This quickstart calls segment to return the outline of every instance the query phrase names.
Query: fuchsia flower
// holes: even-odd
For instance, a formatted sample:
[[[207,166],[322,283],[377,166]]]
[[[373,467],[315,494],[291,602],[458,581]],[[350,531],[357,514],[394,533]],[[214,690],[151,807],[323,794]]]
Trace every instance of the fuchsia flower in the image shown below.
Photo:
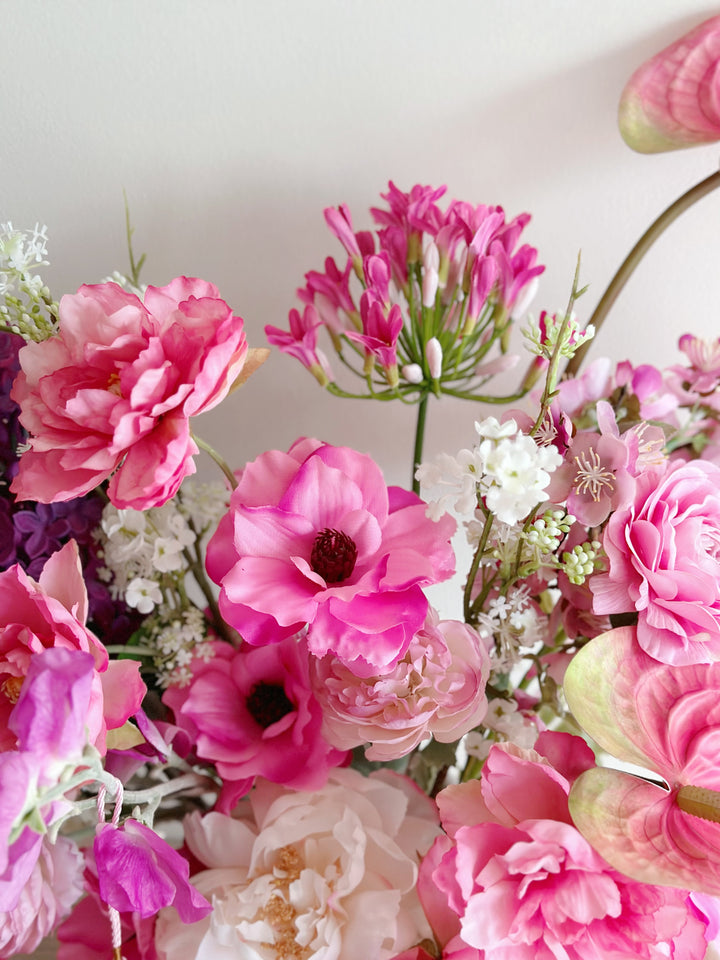
[[[352,450],[305,439],[295,443],[287,454],[270,450],[245,467],[226,513],[207,547],[207,570],[214,581],[221,584],[220,605],[224,617],[249,643],[260,645],[293,635],[308,624],[308,648],[316,657],[331,652],[358,674],[371,676],[392,669],[424,622],[429,607],[421,587],[447,578],[455,569],[450,541],[456,522],[446,514],[435,523],[425,516],[425,504],[416,495],[395,487],[387,488],[377,465],[370,458]]]
[[[622,94],[619,110],[619,122],[622,135],[628,145],[639,152],[654,153],[712,142],[720,139],[720,15],[706,21],[661,51],[637,69],[628,82]]]
[[[82,575],[77,545],[72,540],[47,560],[38,582],[28,577],[18,564],[0,573],[0,751],[12,748],[17,740],[9,725],[9,717],[23,687],[24,679],[37,655],[50,647],[91,654],[94,665],[89,712],[84,721],[88,728],[91,743],[104,753],[106,730],[120,727],[139,708],[146,690],[139,674],[139,663],[131,660],[110,661],[104,647],[85,626],[87,614],[87,594]]]
[[[720,660],[720,466],[701,460],[667,462],[659,469],[649,470],[635,478],[635,489],[631,497],[612,514],[605,528],[602,541],[608,564],[608,572],[595,574],[590,581],[594,599],[594,612],[601,615],[638,611],[637,635],[640,646],[655,659],[672,664],[700,663]]]
[[[627,958],[703,960],[708,920],[695,909],[686,891],[635,882],[615,871],[588,843],[570,821],[567,796],[573,780],[594,764],[592,752],[580,738],[548,731],[538,737],[537,752],[506,744],[492,747],[480,780],[446,788],[438,797],[442,823],[449,836],[438,839],[421,866],[419,893],[446,960],[599,960]]]
[[[720,664],[667,665],[654,660],[638,647],[633,627],[621,627],[594,638],[574,658],[565,676],[565,694],[576,720],[607,751],[619,760],[658,772],[665,785],[618,770],[596,767],[580,775],[570,794],[570,809],[576,826],[615,868],[639,881],[683,886],[715,895],[720,894],[720,702]]]
[[[10,488],[21,498],[49,503],[86,494],[112,475],[107,494],[116,506],[144,509],[162,504],[175,494],[183,478],[196,470],[192,458],[198,451],[190,435],[189,418],[212,408],[224,398],[242,370],[248,352],[242,322],[220,298],[216,287],[203,281],[179,277],[163,288],[148,287],[143,302],[114,283],[81,287],[76,295],[62,297],[58,334],[43,342],[27,344],[20,352],[21,369],[11,396],[21,407],[20,421],[31,435],[31,449],[22,455],[18,474]]]
[[[247,793],[258,776],[299,789],[312,789],[324,785],[330,769],[346,760],[346,754],[333,748],[321,735],[323,712],[311,690],[306,641],[288,636],[275,644],[263,647],[242,646],[240,650],[220,641],[213,643],[213,657],[208,661],[195,659],[191,667],[193,678],[188,687],[168,689],[162,698],[172,708],[179,726],[187,731],[195,743],[198,757],[212,762],[226,784],[221,808],[227,813],[238,797]]]

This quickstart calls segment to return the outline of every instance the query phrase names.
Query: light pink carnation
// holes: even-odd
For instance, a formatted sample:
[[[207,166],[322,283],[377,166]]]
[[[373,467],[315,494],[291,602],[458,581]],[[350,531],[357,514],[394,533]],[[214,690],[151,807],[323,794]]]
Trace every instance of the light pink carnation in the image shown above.
[[[667,463],[663,471],[649,471],[635,479],[635,491],[628,503],[618,508],[609,519],[603,535],[603,546],[608,558],[609,570],[590,579],[595,613],[602,615],[638,611],[637,637],[641,647],[655,659],[672,664],[700,663],[720,660],[720,466],[698,460]]]
[[[429,605],[421,587],[448,578],[455,568],[450,541],[456,522],[446,514],[434,523],[425,514],[426,505],[414,494],[396,487],[387,488],[377,465],[370,458],[352,450],[305,439],[295,443],[288,453],[269,451],[245,467],[228,508],[207,548],[207,568],[213,580],[221,585],[220,608],[226,620],[254,645],[262,645],[296,633],[308,623],[308,648],[316,657],[331,652],[360,675],[370,676],[392,669],[424,622]]]
[[[314,689],[325,715],[325,735],[336,747],[348,749],[364,743],[371,744],[366,750],[367,758],[374,761],[387,761],[406,755],[431,733],[440,742],[454,742],[481,722],[487,710],[485,687],[489,673],[489,657],[477,633],[466,624],[453,620],[439,621],[432,610],[424,627],[413,639],[405,656],[397,662],[391,672],[378,677],[359,678],[333,656],[316,660],[312,668]]]
[[[421,942],[430,932],[418,901],[416,887],[418,861],[438,834],[435,806],[409,779],[387,771],[366,778],[352,769],[332,771],[328,785],[314,793],[294,792],[261,781],[230,818],[218,812],[186,818],[186,841],[193,855],[208,868],[192,877],[193,884],[214,904],[212,916],[193,925],[182,925],[173,911],[163,911],[158,919],[156,941],[160,960],[239,956],[247,960],[275,960],[279,956],[333,960],[387,960]]]
[[[507,745],[493,747],[480,780],[445,789],[438,798],[442,821],[450,836],[438,839],[421,868],[420,894],[443,950],[443,957],[467,960],[601,960],[626,958],[703,960],[708,922],[691,903],[687,891],[634,882],[613,870],[571,824],[566,796],[573,778],[592,763],[592,753],[581,739],[547,731],[538,739],[538,749],[548,756]]]
[[[77,294],[62,297],[58,333],[49,340],[25,345],[18,354],[22,366],[11,395],[21,407],[20,420],[31,436],[31,449],[23,454],[12,489],[19,498],[49,503],[83,495],[112,475],[107,494],[116,506],[143,509],[160,505],[175,494],[183,478],[195,470],[192,456],[199,451],[190,435],[189,418],[215,406],[225,396],[242,369],[247,352],[242,320],[220,299],[216,287],[201,280],[179,277],[163,288],[148,287],[143,302],[114,283],[81,287]]]

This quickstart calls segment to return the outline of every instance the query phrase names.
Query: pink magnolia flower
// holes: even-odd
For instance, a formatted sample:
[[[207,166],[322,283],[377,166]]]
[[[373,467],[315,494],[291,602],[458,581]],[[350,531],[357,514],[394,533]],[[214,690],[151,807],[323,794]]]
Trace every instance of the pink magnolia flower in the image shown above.
[[[603,960],[609,957],[638,957],[655,960],[672,956],[689,960],[702,960],[705,952],[707,923],[689,900],[687,891],[634,882],[611,868],[571,824],[567,796],[572,780],[593,764],[592,752],[581,739],[562,733],[545,732],[538,740],[538,752],[505,745],[492,747],[481,779],[445,789],[438,798],[442,822],[449,836],[438,839],[421,866],[419,892],[445,957],[466,960]]]
[[[74,842],[61,836],[52,844],[46,836],[41,839],[37,858],[13,908],[0,913],[0,953],[4,958],[20,953],[32,953],[68,913],[75,902],[82,895],[82,858]]]
[[[94,666],[89,712],[86,718],[90,741],[104,753],[106,730],[120,727],[139,708],[146,689],[139,675],[139,663],[131,660],[110,661],[103,645],[85,626],[87,614],[87,596],[76,542],[70,541],[48,559],[37,582],[28,577],[18,564],[0,573],[0,751],[11,749],[17,740],[9,725],[10,714],[20,695],[25,677],[35,656],[48,648],[82,651],[92,655]]]
[[[659,152],[712,142],[720,138],[720,17],[715,15],[658,53],[636,70],[628,82],[621,97],[619,109],[619,124],[622,135],[628,145],[642,153]]]
[[[195,743],[198,757],[213,762],[233,801],[247,793],[257,776],[298,789],[313,789],[323,785],[331,768],[344,762],[347,755],[333,748],[322,735],[323,712],[311,690],[306,641],[288,636],[275,644],[262,647],[242,646],[239,650],[224,642],[213,642],[213,657],[207,661],[195,659],[191,667],[193,675],[190,685],[184,688],[170,687],[162,698],[173,709],[178,725],[187,731]],[[221,808],[229,812],[226,799]]]
[[[184,927],[171,911],[162,911],[157,923],[156,944],[161,960],[230,956],[263,957],[276,955],[324,958],[330,960],[389,960],[431,934],[416,895],[417,863],[438,833],[436,807],[409,779],[387,771],[366,778],[352,769],[332,771],[328,785],[314,792],[295,792],[261,781],[230,817],[220,813],[192,814],[185,821],[187,846],[205,869],[193,876],[193,883],[213,904],[213,914],[199,923]]]
[[[650,470],[635,478],[635,491],[627,503],[618,507],[607,523],[602,540],[608,563],[608,571],[594,575],[590,582],[594,598],[594,612],[601,615],[638,611],[637,635],[640,646],[655,659],[674,664],[702,663],[720,659],[720,466],[700,460],[688,462],[667,462],[661,470]]]
[[[202,895],[189,883],[189,863],[151,829],[137,821],[127,818],[119,828],[107,823],[99,827],[93,845],[100,895],[103,901],[121,912],[136,912],[143,918],[151,917],[164,907],[172,905],[183,923],[192,923],[208,915],[212,908]]]
[[[406,755],[431,733],[440,742],[454,742],[481,722],[487,710],[485,689],[490,667],[488,654],[477,633],[463,622],[448,620],[442,621],[431,611],[422,630],[414,637],[407,652],[389,673],[374,677],[360,678],[335,658],[329,656],[316,660],[312,666],[313,687],[323,709],[326,738],[337,747],[348,749],[367,742],[366,757],[373,761],[386,761]]]
[[[565,676],[565,693],[576,720],[606,751],[620,760],[657,772],[667,785],[610,768],[594,768],[580,776],[570,795],[570,811],[578,828],[616,868],[638,880],[683,886],[715,895],[720,894],[720,822],[720,771],[717,764],[720,724],[720,664],[666,665],[651,658],[637,645],[634,627],[619,627],[595,638],[574,657]]]
[[[195,470],[192,458],[198,451],[190,435],[189,418],[215,406],[228,392],[244,365],[247,349],[242,322],[220,298],[216,287],[203,281],[179,277],[163,288],[148,287],[143,302],[114,283],[81,287],[77,294],[62,298],[58,334],[45,341],[27,344],[20,352],[21,369],[11,396],[21,407],[20,420],[31,436],[31,448],[23,455],[11,489],[19,497],[48,503],[80,496],[112,476],[107,493],[115,506],[145,509],[162,504],[175,494],[183,478]]]
[[[370,458],[352,450],[305,439],[295,443],[288,453],[269,451],[245,467],[226,513],[207,547],[207,570],[214,581],[221,584],[220,605],[224,617],[250,644],[259,645],[292,635],[308,624],[308,648],[316,657],[331,652],[360,675],[372,675],[389,670],[405,654],[413,637],[425,621],[428,605],[421,587],[447,578],[453,572],[454,558],[450,541],[456,522],[446,515],[435,523],[425,516],[425,504],[415,495],[395,487],[387,488],[377,465]]]

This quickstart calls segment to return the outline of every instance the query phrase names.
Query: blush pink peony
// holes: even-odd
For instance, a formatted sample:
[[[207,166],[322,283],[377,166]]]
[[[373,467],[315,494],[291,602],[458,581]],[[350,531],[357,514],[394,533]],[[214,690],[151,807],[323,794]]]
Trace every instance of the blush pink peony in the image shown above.
[[[23,455],[11,489],[20,498],[48,503],[80,496],[112,476],[107,494],[116,506],[143,509],[160,505],[175,494],[183,478],[194,471],[193,455],[199,452],[190,435],[189,418],[215,406],[227,394],[246,361],[247,347],[242,322],[220,298],[216,287],[201,280],[179,277],[163,288],[148,287],[143,301],[113,283],[81,287],[77,294],[65,296],[61,301],[58,333],[50,339],[22,347],[19,357],[22,366],[11,395],[21,408],[20,420],[30,435],[31,448]]]
[[[638,611],[637,639],[641,647],[655,659],[672,664],[700,663],[720,660],[720,466],[698,460],[689,462],[668,462],[663,468],[649,471],[635,478],[635,489],[629,500],[612,514],[605,529],[602,543],[607,557],[608,571],[595,575],[590,581],[596,614],[607,615]]]
[[[87,614],[87,595],[76,542],[72,540],[48,559],[37,582],[28,577],[18,564],[0,573],[0,750],[11,750],[17,741],[8,724],[11,712],[18,700],[24,680],[34,656],[49,648],[83,651],[92,655],[94,667],[89,709],[86,721],[91,742],[104,753],[107,730],[119,727],[139,708],[146,689],[139,675],[139,663],[131,660],[110,661],[104,646],[85,626]]]
[[[328,784],[316,792],[295,792],[261,781],[230,817],[216,812],[186,818],[186,842],[191,852],[206,868],[192,877],[192,882],[214,904],[211,916],[197,924],[183,925],[172,911],[162,911],[157,923],[156,944],[161,960],[239,956],[247,960],[271,960],[290,956],[303,960],[388,960],[423,941],[430,932],[418,900],[416,886],[418,862],[439,832],[436,807],[409,779],[385,770],[366,778],[352,769],[332,771]]]
[[[490,669],[489,656],[476,631],[464,623],[451,620],[440,621],[432,610],[423,628],[413,639],[408,650],[389,673],[373,677],[356,677],[350,669],[331,656],[315,660],[311,667],[315,693],[323,709],[325,735],[336,747],[348,749],[367,742],[366,757],[373,761],[386,761],[405,756],[431,734],[442,743],[455,741],[481,722],[487,711],[485,688]]]
[[[415,633],[423,626],[429,605],[421,587],[446,579],[454,572],[454,557],[450,542],[456,522],[445,514],[436,523],[425,516],[425,504],[414,494],[385,484],[378,466],[368,457],[350,449],[303,438],[286,453],[270,450],[245,467],[228,508],[207,548],[207,569],[213,580],[221,585],[220,608],[224,618],[254,645],[276,642],[308,625],[308,648],[317,657],[331,652],[359,675],[371,676],[388,671],[407,650]]]
[[[441,818],[449,836],[438,839],[421,867],[420,895],[443,951],[443,957],[473,960],[604,960],[635,957],[658,960],[669,957],[703,960],[709,921],[697,911],[686,890],[637,883],[613,870],[570,823],[567,796],[573,778],[593,763],[592,753],[580,738],[546,731],[538,740],[538,753],[507,745],[492,747],[481,779],[445,789],[438,797]]]

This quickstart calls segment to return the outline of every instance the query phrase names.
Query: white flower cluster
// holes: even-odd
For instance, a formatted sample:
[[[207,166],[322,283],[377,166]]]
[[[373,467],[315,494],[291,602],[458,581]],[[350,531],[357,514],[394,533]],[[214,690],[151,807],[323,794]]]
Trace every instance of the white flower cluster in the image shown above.
[[[466,515],[473,513],[480,497],[499,521],[512,526],[525,519],[533,508],[544,499],[545,489],[550,481],[550,475],[562,462],[562,457],[554,447],[539,447],[531,437],[519,431],[516,422],[511,419],[502,424],[492,417],[475,424],[481,442],[471,450],[463,449],[454,457],[442,453],[433,463],[422,463],[415,474],[424,488],[430,488],[428,514],[435,520],[449,508]],[[439,496],[433,496],[432,488],[439,488]]]
[[[594,325],[588,324],[586,328],[582,330],[575,314],[571,314],[567,323],[564,328],[565,314],[555,314],[551,315],[543,312],[538,319],[528,318],[528,325],[521,331],[526,340],[526,347],[532,353],[550,360],[560,339],[560,355],[567,358],[572,358],[580,346],[592,339],[595,333]]]
[[[538,642],[543,640],[543,630],[547,628],[547,621],[530,602],[528,585],[524,585],[510,590],[506,596],[497,596],[490,599],[478,618],[478,629],[485,631],[494,638],[494,646],[491,655],[491,665],[493,673],[506,673],[520,660],[523,654],[535,647]]]
[[[155,650],[154,663],[157,673],[158,684],[162,687],[174,686],[179,687],[187,686],[192,678],[190,664],[195,656],[205,660],[211,659],[214,654],[212,645],[204,642],[208,639],[205,617],[197,607],[191,606],[179,613],[165,608],[160,610],[157,619],[157,628],[147,640]]]
[[[30,340],[44,340],[51,334],[57,317],[57,305],[52,302],[49,290],[39,275],[33,272],[36,265],[48,265],[46,245],[47,241],[46,228],[36,224],[33,230],[17,231],[9,221],[0,224],[0,325]]]
[[[498,741],[506,741],[525,749],[532,749],[538,736],[538,729],[534,722],[521,713],[515,701],[497,698],[490,700],[485,718],[482,726],[493,734],[489,738],[478,731],[469,733],[465,739],[465,747],[468,754],[481,760],[485,760],[493,744]]]
[[[221,482],[186,482],[182,486],[178,506],[181,513],[189,522],[191,527],[199,537],[209,530],[215,529],[222,516],[227,512],[229,496],[227,486]]]
[[[115,598],[122,597],[128,605],[147,615],[164,600],[159,583],[163,574],[185,571],[187,565],[182,551],[195,542],[196,536],[173,500],[160,507],[144,511],[116,508],[109,503],[104,509],[101,524],[103,535],[102,555],[111,592]]]

